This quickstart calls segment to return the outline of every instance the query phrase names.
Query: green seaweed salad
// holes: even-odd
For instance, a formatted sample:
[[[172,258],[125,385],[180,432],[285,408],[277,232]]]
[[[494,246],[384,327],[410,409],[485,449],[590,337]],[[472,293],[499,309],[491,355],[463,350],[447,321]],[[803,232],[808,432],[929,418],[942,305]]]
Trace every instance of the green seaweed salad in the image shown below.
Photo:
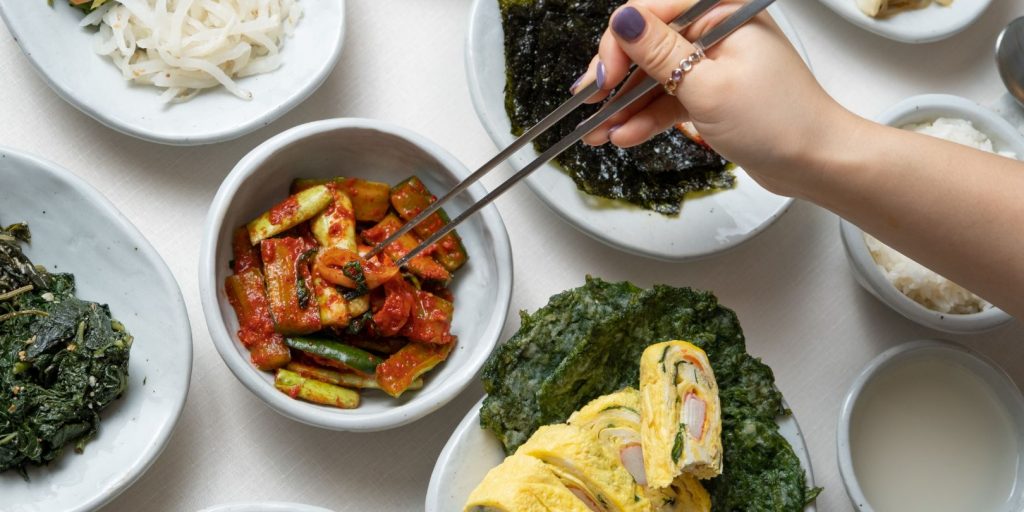
[[[821,490],[807,487],[805,474],[791,446],[781,435],[775,418],[788,414],[770,368],[746,352],[744,336],[734,312],[721,306],[712,293],[661,285],[645,290],[627,282],[611,283],[588,277],[584,286],[553,296],[547,305],[532,314],[522,313],[521,329],[492,355],[483,369],[483,385],[488,394],[481,409],[481,424],[499,438],[508,454],[514,452],[539,426],[564,422],[571,413],[595,398],[638,383],[640,355],[649,344],[675,339],[688,340],[706,351],[719,384],[722,413],[723,474],[704,483],[712,498],[712,511],[801,511]]]
[[[43,465],[59,457],[67,443],[73,443],[77,452],[96,434],[100,418],[99,413],[123,393],[127,385],[128,363],[132,338],[120,323],[112,319],[107,306],[81,300],[74,296],[74,277],[70,274],[51,274],[41,267],[33,265],[21,250],[20,244],[30,242],[30,233],[26,224],[16,224],[0,230],[0,473],[14,468],[26,478],[28,464]]]
[[[515,135],[520,135],[570,97],[569,87],[587,67],[593,56],[611,13],[626,0],[499,0],[504,32],[506,69],[505,106]],[[705,145],[692,141],[678,130],[671,130],[639,146],[624,149],[609,145],[590,147],[578,142],[557,157],[556,161],[574,181],[579,189],[590,194],[612,199],[620,199],[666,215],[678,215],[686,193],[731,188],[735,180],[724,159]],[[598,110],[600,104],[580,107],[554,127],[537,138],[534,145],[538,151],[544,151],[573,130],[582,121]]]

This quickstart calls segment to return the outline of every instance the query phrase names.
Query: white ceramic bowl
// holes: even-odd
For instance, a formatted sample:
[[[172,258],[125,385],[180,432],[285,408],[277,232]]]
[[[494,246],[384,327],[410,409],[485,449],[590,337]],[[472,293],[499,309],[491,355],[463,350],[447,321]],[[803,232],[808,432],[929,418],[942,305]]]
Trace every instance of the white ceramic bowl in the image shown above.
[[[505,454],[498,439],[480,426],[481,399],[466,415],[452,434],[439,456],[432,473],[426,497],[425,512],[445,512],[461,510],[473,489],[481,482],[486,473],[504,460]],[[814,478],[804,438],[795,417],[791,415],[779,419],[780,434],[790,443],[806,474],[808,487],[815,487]],[[811,503],[804,508],[803,512],[816,512],[815,504]]]
[[[860,396],[866,386],[875,376],[888,369],[924,358],[940,357],[963,367],[975,374],[988,384],[1009,415],[1019,438],[1024,440],[1024,398],[1014,381],[992,360],[961,345],[946,341],[934,340],[919,340],[899,345],[884,352],[871,361],[858,376],[850,387],[840,412],[837,431],[837,455],[841,477],[855,509],[860,512],[874,512],[859,485],[853,464],[850,443],[850,424]],[[1024,510],[1024,442],[1018,446],[1021,451],[1013,494],[1007,504],[1006,512]],[[1004,512],[1004,511],[986,511],[977,512]]]
[[[358,177],[395,184],[415,174],[437,195],[450,189],[469,174],[460,162],[436,145],[411,131],[380,121],[364,119],[332,119],[298,126],[270,139],[246,155],[225,179],[212,203],[205,225],[200,257],[199,283],[204,312],[215,346],[229,368],[243,384],[276,411],[298,421],[323,428],[353,431],[378,431],[407,424],[441,407],[464,389],[493,350],[505,321],[511,296],[512,278],[512,258],[507,232],[495,206],[490,205],[458,227],[469,256],[469,262],[456,273],[451,288],[456,298],[452,331],[460,340],[446,362],[426,375],[424,389],[407,393],[397,400],[376,391],[362,391],[362,403],[357,409],[345,410],[312,404],[291,398],[273,387],[272,373],[259,371],[250,363],[249,354],[237,338],[238,321],[222,286],[229,273],[231,232],[286,197],[292,179],[300,177]],[[487,193],[478,183],[450,203],[448,212],[460,212]]]
[[[733,189],[686,199],[679,217],[669,217],[622,202],[609,206],[608,201],[580,192],[570,177],[556,166],[550,163],[541,167],[525,180],[529,187],[550,209],[587,235],[612,247],[637,255],[668,261],[686,261],[724,251],[752,238],[773,223],[792,204],[792,199],[772,194],[761,187],[741,169],[735,170],[736,185]],[[465,54],[468,83],[476,113],[496,146],[507,147],[514,141],[510,121],[504,108],[505,71],[503,32],[497,0],[475,0],[472,7]],[[806,54],[793,28],[776,4],[767,10],[806,61]],[[522,169],[539,154],[530,145],[508,159],[514,169]]]
[[[184,407],[192,368],[191,331],[185,305],[176,281],[162,259],[140,232],[100,193],[68,171],[52,163],[0,147],[0,223],[28,222],[33,241],[24,250],[32,261],[52,271],[74,273],[79,298],[109,305],[113,317],[123,322],[134,338],[129,361],[129,381],[126,393],[102,412],[97,436],[77,455],[69,445],[59,459],[44,467],[30,467],[28,483],[13,470],[0,475],[0,510],[19,512],[82,511],[97,509],[133,484],[161,454]]]
[[[980,17],[990,4],[992,0],[955,0],[951,6],[945,7],[934,5],[922,9],[903,12],[886,18],[876,19],[866,15],[856,6],[856,0],[819,0],[824,4],[850,22],[864,29],[892,40],[909,43],[926,43],[941,40],[952,36],[965,29]]]
[[[254,99],[247,101],[236,97],[222,88],[206,90],[188,102],[165,106],[158,97],[163,90],[149,86],[135,86],[124,80],[109,58],[94,53],[93,28],[79,28],[82,12],[67,5],[67,0],[56,0],[51,7],[46,0],[1,0],[0,12],[11,33],[39,74],[56,93],[81,111],[107,126],[123,133],[150,141],[174,145],[200,145],[230,140],[265,126],[296,106],[313,93],[332,71],[340,55],[344,36],[345,0],[304,0],[300,2],[304,11],[293,36],[286,39],[282,50],[283,66],[276,71],[239,80],[240,87],[254,92]]]
[[[938,330],[953,333],[971,333],[982,332],[996,328],[1012,320],[1011,316],[995,307],[973,314],[948,314],[930,310],[904,295],[887,280],[876,264],[867,247],[860,229],[846,220],[840,220],[840,231],[848,259],[858,283],[877,298],[905,317],[922,325]],[[892,107],[877,118],[878,122],[896,127],[917,123],[932,121],[939,117],[961,118],[971,121],[977,129],[990,137],[997,151],[1011,151],[1024,158],[1024,137],[1009,123],[991,111],[967,99],[949,95],[921,95],[909,98]]]

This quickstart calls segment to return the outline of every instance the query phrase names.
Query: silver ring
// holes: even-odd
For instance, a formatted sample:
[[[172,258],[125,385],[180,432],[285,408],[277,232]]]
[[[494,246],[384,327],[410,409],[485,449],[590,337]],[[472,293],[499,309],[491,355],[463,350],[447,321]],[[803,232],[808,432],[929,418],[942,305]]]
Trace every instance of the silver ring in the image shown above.
[[[670,95],[674,95],[684,74],[692,70],[693,66],[705,58],[705,55],[701,48],[697,47],[695,52],[680,61],[677,67],[671,73],[669,79],[664,82],[663,87],[666,93]]]

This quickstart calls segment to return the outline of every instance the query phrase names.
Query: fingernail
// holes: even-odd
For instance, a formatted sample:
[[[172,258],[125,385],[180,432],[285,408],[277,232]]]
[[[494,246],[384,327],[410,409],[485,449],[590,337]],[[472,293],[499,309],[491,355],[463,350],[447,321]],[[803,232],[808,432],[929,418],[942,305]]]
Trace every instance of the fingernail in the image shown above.
[[[569,89],[570,93],[575,93],[576,90],[579,86],[583,79],[585,75],[585,74],[577,78],[575,82],[571,85]]]
[[[612,28],[619,36],[628,41],[636,40],[644,31],[646,23],[640,12],[631,6],[627,6],[616,15],[612,21]]]
[[[608,135],[609,139],[611,138],[612,134],[622,126],[621,124],[617,124],[612,126],[608,129]]]
[[[603,62],[599,61],[596,68],[596,82],[599,88],[603,88],[606,78],[606,70],[605,66]]]

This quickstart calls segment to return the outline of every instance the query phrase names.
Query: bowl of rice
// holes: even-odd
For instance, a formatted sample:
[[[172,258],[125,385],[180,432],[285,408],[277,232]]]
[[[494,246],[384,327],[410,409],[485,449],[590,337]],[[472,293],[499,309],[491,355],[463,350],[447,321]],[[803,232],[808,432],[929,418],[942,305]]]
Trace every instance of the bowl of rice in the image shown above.
[[[921,265],[881,242],[846,220],[840,220],[840,231],[846,253],[856,279],[867,291],[905,317],[919,324],[941,331],[958,334],[985,332],[1013,320],[1011,316],[966,289]],[[1008,122],[993,112],[969,100],[956,96],[931,94],[911,97],[895,105],[876,119],[880,123],[925,134],[1016,159],[1024,158],[1024,137]]]

